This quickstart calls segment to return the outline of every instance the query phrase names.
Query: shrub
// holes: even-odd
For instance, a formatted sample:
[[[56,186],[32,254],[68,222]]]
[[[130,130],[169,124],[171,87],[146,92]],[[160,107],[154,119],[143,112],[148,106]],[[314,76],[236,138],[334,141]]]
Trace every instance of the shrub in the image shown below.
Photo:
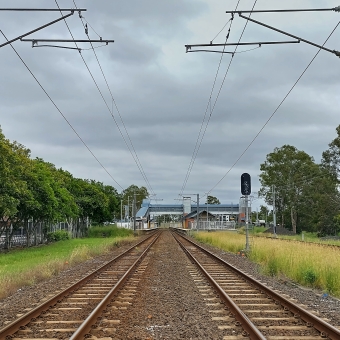
[[[124,237],[129,236],[133,234],[133,231],[129,229],[121,228],[120,228],[116,226],[94,226],[89,228],[88,233],[88,237],[92,238],[113,237]]]
[[[265,272],[269,275],[273,277],[278,275],[279,271],[279,262],[277,258],[275,257],[270,257],[268,260],[268,261],[265,266]]]
[[[50,242],[55,242],[63,240],[67,240],[70,239],[69,233],[67,231],[59,230],[60,231],[51,232],[47,233],[47,241]]]
[[[317,280],[317,275],[315,271],[311,268],[308,268],[304,273],[303,278],[306,283],[310,285],[314,285]]]

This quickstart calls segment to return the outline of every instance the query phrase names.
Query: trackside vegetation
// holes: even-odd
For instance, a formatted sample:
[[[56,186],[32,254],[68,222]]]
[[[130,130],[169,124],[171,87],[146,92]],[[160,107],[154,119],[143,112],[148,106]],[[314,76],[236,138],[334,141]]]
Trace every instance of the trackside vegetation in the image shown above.
[[[70,267],[85,261],[99,255],[106,254],[123,242],[132,241],[133,239],[132,231],[114,227],[98,227],[91,228],[89,233],[97,236],[78,239],[66,239],[54,242],[47,245],[22,249],[15,249],[6,253],[0,253],[0,299],[8,296],[24,286],[29,286],[52,277],[64,270]],[[99,230],[106,235],[99,235]]]
[[[258,193],[270,207],[274,204],[276,209],[276,223],[290,230],[295,234],[299,233],[303,230],[310,232],[315,232],[321,237],[337,235],[340,231],[340,193],[339,189],[340,179],[340,124],[336,129],[337,136],[328,144],[328,149],[322,153],[320,163],[315,162],[313,157],[291,145],[284,145],[280,147],[275,147],[273,151],[267,154],[265,161],[260,164],[260,172],[259,177],[261,188]],[[262,205],[257,215],[260,220],[273,221],[272,211]],[[275,188],[275,200],[272,192]]]
[[[261,272],[266,275],[290,279],[299,284],[309,287],[319,289],[340,298],[340,248],[336,246],[323,246],[325,245],[306,242],[292,242],[285,240],[255,237],[250,237],[251,250],[248,255],[249,259],[258,264]],[[245,239],[244,235],[228,232],[200,232],[193,235],[198,241],[209,244],[223,250],[234,253],[237,253],[244,249],[245,243]]]
[[[92,226],[88,231],[88,237],[94,238],[111,237],[124,237],[131,236],[133,235],[133,231],[129,229],[121,228],[120,228],[116,226]]]
[[[16,141],[12,142],[6,138],[0,128],[0,248],[9,249],[15,244],[14,239],[18,236],[22,244],[25,240],[27,247],[49,241],[54,237],[60,239],[63,234],[48,234],[64,228],[74,238],[86,236],[89,226],[113,221],[121,218],[121,207],[132,204],[130,198],[136,196],[136,207],[140,206],[143,199],[148,196],[147,188],[131,185],[120,193],[113,186],[89,179],[76,178],[69,172],[39,158],[32,159],[30,150]]]

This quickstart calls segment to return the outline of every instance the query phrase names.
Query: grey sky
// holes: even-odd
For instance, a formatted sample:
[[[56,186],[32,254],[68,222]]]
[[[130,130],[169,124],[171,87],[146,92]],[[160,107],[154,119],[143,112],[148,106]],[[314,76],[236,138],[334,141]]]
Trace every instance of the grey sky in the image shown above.
[[[212,53],[185,53],[184,44],[209,43],[231,17],[225,11],[234,9],[238,1],[196,0],[148,1],[102,1],[76,0],[77,6],[88,10],[82,14],[103,39],[114,39],[115,43],[95,50],[145,173],[157,197],[167,203],[175,203],[184,182],[207,105],[221,55]],[[250,52],[235,55],[211,118],[184,192],[204,194],[214,188],[211,194],[218,197],[223,203],[238,202],[240,195],[240,174],[248,171],[252,177],[254,194],[259,190],[259,167],[268,153],[285,144],[290,144],[311,154],[318,162],[328,143],[335,137],[335,127],[340,124],[339,108],[340,100],[340,59],[328,52],[321,51],[302,79],[251,147],[219,185],[214,187],[228,171],[276,108],[319,49],[304,43],[291,45],[265,46]],[[123,188],[132,184],[147,186],[80,56],[78,51],[52,48],[31,48],[31,44],[17,41],[13,45],[57,105],[99,160]],[[33,157],[40,157],[71,172],[76,177],[95,179],[114,186],[121,191],[86,149],[38,85],[10,47],[0,48],[1,70],[0,97],[0,124],[7,138],[18,141],[31,149]],[[340,12],[313,13],[253,14],[254,18],[322,45],[340,19]],[[59,13],[0,12],[1,30],[11,39],[59,17]],[[338,6],[340,2],[318,0],[280,1],[258,0],[254,9],[317,8]],[[241,41],[293,40],[249,22]],[[112,102],[93,52],[89,50],[81,52],[111,110]],[[29,38],[71,38],[63,21],[34,34]],[[79,18],[76,14],[66,19],[75,38],[87,39]],[[55,1],[16,1],[11,1],[10,7],[56,7]],[[235,15],[229,42],[237,42],[246,22]],[[212,98],[214,102],[231,57],[224,55]],[[331,49],[340,50],[340,27],[325,45]],[[251,9],[255,0],[240,0],[239,9]],[[74,8],[72,0],[58,0],[60,7]],[[115,107],[113,113],[125,138],[129,143]],[[213,42],[224,42],[228,26]],[[0,8],[9,7],[8,1],[0,1]],[[89,27],[90,38],[99,38]],[[81,48],[89,48],[89,44],[82,44]],[[249,49],[241,46],[238,51]]]

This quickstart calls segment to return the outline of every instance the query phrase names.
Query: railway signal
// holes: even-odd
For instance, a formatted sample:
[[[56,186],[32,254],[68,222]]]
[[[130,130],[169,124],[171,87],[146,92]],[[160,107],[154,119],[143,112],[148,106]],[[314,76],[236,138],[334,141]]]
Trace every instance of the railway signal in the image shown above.
[[[251,176],[247,173],[243,173],[241,176],[241,192],[245,197],[245,213],[246,233],[246,249],[247,253],[250,249],[249,244],[249,232],[248,227],[249,221],[248,202],[249,196],[251,193]]]

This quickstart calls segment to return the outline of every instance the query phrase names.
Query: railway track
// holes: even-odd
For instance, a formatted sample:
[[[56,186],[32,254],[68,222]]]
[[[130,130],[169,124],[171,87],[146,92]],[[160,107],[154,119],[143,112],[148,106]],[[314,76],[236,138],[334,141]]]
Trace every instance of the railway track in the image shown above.
[[[188,238],[173,231],[173,236],[191,260],[198,268],[192,271],[192,275],[201,292],[206,298],[211,307],[216,306],[216,314],[221,313],[225,314],[218,301],[221,297],[227,307],[229,315],[215,318],[226,322],[236,320],[235,325],[243,327],[242,335],[226,336],[225,339],[244,339],[293,340],[340,339],[340,331],[336,328],[294,303],[287,297],[280,295],[258,281],[235,268]],[[218,326],[226,329],[232,328],[229,324]]]
[[[147,238],[135,245],[100,268],[92,272],[66,289],[48,298],[45,302],[21,315],[18,315],[18,319],[12,322],[0,330],[0,339],[8,340],[31,339],[82,339],[94,336],[99,333],[112,332],[118,321],[114,319],[110,312],[119,309],[125,309],[131,302],[136,291],[136,285],[145,268],[144,258],[161,233],[155,232]],[[103,327],[98,327],[94,325],[98,320],[102,321]],[[128,279],[128,284],[124,285]]]

